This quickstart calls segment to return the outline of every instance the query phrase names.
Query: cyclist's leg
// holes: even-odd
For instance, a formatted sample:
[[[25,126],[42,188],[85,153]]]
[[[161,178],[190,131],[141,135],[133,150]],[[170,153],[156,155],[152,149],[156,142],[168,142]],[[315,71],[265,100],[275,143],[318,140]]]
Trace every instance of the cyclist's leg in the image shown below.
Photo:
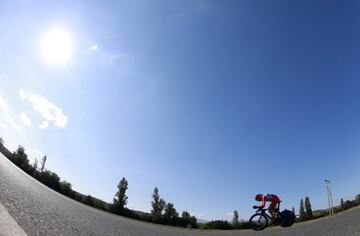
[[[268,210],[271,215],[275,220],[276,217],[276,210],[275,210],[277,203],[276,201],[272,201],[268,208]]]
[[[274,209],[281,210],[277,208],[279,208],[279,205],[278,205],[281,201],[277,195],[272,195],[272,200],[274,203]]]
[[[277,214],[276,214],[278,210],[279,209],[276,209],[278,204],[280,201],[280,200],[275,194],[275,197],[274,195],[271,203],[268,209],[269,213],[271,214],[274,219],[277,218]]]

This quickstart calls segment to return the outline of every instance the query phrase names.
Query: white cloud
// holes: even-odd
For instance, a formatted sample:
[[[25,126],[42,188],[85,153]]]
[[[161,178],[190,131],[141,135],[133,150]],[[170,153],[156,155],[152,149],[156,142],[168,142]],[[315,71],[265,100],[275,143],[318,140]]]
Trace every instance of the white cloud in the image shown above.
[[[30,149],[28,150],[27,151],[27,152],[30,157],[37,158],[43,158],[41,157],[45,156],[45,154],[39,150],[35,149]]]
[[[44,129],[48,128],[49,123],[47,122],[49,121],[43,121],[39,126],[40,129]]]
[[[0,107],[4,112],[8,113],[10,109],[9,106],[1,96],[0,97]]]
[[[4,121],[9,125],[15,129],[17,130],[21,130],[21,126],[16,123],[15,120],[9,115],[7,114],[3,116],[3,121]]]
[[[2,137],[4,141],[4,145],[9,149],[9,151],[13,152],[14,151],[18,148],[19,143],[15,141],[15,139],[10,136],[9,136],[5,134],[3,134]]]
[[[226,215],[224,216],[230,217],[228,216],[233,216],[233,212],[228,212],[224,214]]]
[[[96,44],[92,45],[90,49],[93,51],[94,51],[98,50],[98,46],[99,45]]]
[[[26,100],[32,104],[34,111],[38,112],[45,120],[49,122],[53,122],[56,126],[60,128],[64,128],[66,126],[68,119],[66,115],[63,112],[61,108],[57,106],[53,103],[46,99],[46,98],[36,94],[33,94],[23,89],[20,89],[20,95],[22,99]]]
[[[24,89],[20,89],[19,92],[21,98],[25,100],[29,95]]]
[[[17,130],[21,130],[21,126],[16,123],[14,119],[10,114],[10,106],[6,103],[4,98],[1,95],[0,97],[0,110],[4,111],[2,112],[0,112],[0,126],[7,130],[9,130],[9,127],[11,127]]]
[[[45,154],[39,150],[35,149],[30,149],[32,148],[28,149],[27,148],[26,152],[28,155],[29,159],[33,164],[36,158],[38,161],[39,166],[41,161],[41,160],[44,155],[45,157]]]
[[[205,217],[205,214],[201,213],[195,215],[200,218]]]
[[[4,128],[6,130],[10,130],[8,126],[1,121],[0,122],[0,126]]]
[[[124,54],[115,54],[111,56],[110,55],[110,60],[109,64],[111,65],[118,59],[124,56],[122,55]]]
[[[31,120],[27,115],[25,112],[21,112],[20,117],[23,123],[27,126],[31,126]]]

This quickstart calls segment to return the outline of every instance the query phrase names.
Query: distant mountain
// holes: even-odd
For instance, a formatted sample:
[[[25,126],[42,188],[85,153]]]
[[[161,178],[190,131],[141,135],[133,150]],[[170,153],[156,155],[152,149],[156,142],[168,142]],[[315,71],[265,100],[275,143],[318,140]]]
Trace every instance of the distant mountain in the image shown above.
[[[205,224],[209,222],[209,221],[201,219],[197,219],[197,223],[200,224]]]

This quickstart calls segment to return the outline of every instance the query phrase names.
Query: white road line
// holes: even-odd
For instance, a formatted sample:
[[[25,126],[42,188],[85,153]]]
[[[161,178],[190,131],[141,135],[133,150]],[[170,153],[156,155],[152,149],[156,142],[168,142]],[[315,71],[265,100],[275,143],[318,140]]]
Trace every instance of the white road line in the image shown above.
[[[25,236],[27,235],[25,232],[17,223],[11,216],[2,204],[0,202],[0,236]]]

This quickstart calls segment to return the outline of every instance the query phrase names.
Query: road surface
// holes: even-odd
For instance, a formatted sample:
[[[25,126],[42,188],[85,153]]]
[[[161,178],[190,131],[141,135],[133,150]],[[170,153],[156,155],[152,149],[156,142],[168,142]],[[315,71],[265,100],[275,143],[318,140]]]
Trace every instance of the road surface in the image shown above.
[[[261,235],[265,236],[278,235],[295,235],[299,236],[316,235],[360,235],[360,208],[353,209],[333,217],[329,217],[306,223],[296,224],[289,228],[283,228],[277,227],[266,229],[261,232],[255,232],[251,230],[209,231],[194,230],[157,225],[130,219],[104,212],[87,206],[61,195],[38,182],[20,170],[0,153],[0,236],[15,235],[87,235],[113,235],[136,236],[201,236],[208,235],[231,236],[235,235],[246,236],[250,235],[253,236]]]

